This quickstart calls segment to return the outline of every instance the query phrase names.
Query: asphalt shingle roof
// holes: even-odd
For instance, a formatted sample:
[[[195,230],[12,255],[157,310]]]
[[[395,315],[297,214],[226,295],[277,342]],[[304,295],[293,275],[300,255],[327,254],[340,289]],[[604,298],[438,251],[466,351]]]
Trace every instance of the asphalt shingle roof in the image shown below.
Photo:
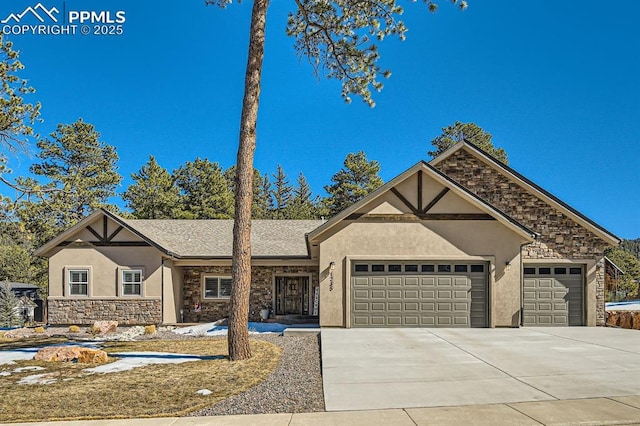
[[[134,220],[122,219],[125,223],[161,247],[181,257],[231,257],[232,253],[233,229],[233,220]],[[251,236],[252,257],[287,257],[308,256],[305,234],[320,226],[323,222],[319,220],[253,220]]]

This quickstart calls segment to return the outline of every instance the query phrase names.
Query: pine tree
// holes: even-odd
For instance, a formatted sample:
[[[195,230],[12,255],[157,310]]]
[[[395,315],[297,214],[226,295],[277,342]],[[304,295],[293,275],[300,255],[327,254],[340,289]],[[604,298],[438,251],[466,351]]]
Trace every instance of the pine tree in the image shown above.
[[[273,218],[276,219],[287,219],[287,211],[292,194],[293,189],[288,180],[286,174],[280,164],[279,166],[278,164],[276,173],[272,175],[274,179],[273,188],[274,213]]]
[[[268,219],[268,203],[266,198],[271,196],[269,191],[265,194],[263,177],[258,169],[254,169],[253,190],[252,219]],[[234,165],[227,169],[224,174],[232,193],[235,197],[236,166]]]
[[[297,52],[315,66],[316,75],[325,71],[327,76],[342,82],[342,97],[350,103],[352,94],[359,96],[370,106],[375,105],[371,96],[371,89],[378,91],[383,87],[379,77],[389,78],[390,71],[381,69],[377,62],[379,57],[376,43],[389,36],[398,36],[402,41],[407,28],[399,18],[404,9],[393,0],[375,0],[360,2],[347,0],[317,1],[307,1],[295,0],[296,10],[289,13],[286,33],[296,39],[295,46]],[[253,163],[256,146],[257,122],[260,99],[262,69],[264,56],[267,13],[269,0],[254,0],[251,15],[248,52],[240,126],[237,159],[237,188],[235,200],[232,265],[233,286],[230,301],[228,344],[229,358],[234,361],[247,359],[251,357],[247,325],[249,312],[249,301],[251,281],[251,219],[253,199]],[[212,4],[224,8],[234,0],[205,0],[206,4]],[[428,10],[435,11],[438,5],[432,0],[425,0]],[[468,6],[466,0],[451,0],[463,10]]]
[[[150,155],[147,163],[137,172],[132,174],[131,176],[135,183],[129,186],[122,196],[128,208],[132,210],[133,216],[139,219],[165,219],[178,218],[182,217],[182,212],[180,202],[180,193],[172,177],[169,172],[158,164],[154,156]]]
[[[213,163],[206,159],[197,158],[194,162],[188,162],[173,172],[177,186],[181,192],[183,210],[186,217],[194,219],[230,219],[233,215],[233,196],[222,169],[218,163]]]
[[[287,210],[287,218],[290,219],[305,220],[316,219],[318,218],[316,204],[312,198],[312,193],[311,188],[302,172],[300,172],[297,181],[297,185],[293,190],[293,196]]]
[[[455,144],[464,140],[472,143],[501,162],[508,165],[508,158],[505,149],[495,147],[492,141],[492,135],[485,131],[474,123],[463,123],[456,121],[453,125],[442,128],[442,134],[432,140],[431,143],[436,149],[427,153],[432,157],[435,157],[442,153]]]
[[[329,210],[329,214],[332,216],[352,205],[382,185],[383,181],[378,175],[380,168],[378,161],[368,161],[364,152],[360,151],[361,152],[348,154],[344,162],[344,167],[330,178],[333,184],[324,187],[329,196],[325,198],[324,203]]]
[[[33,104],[25,103],[23,97],[35,92],[34,88],[28,85],[28,81],[17,76],[17,72],[25,68],[19,60],[19,52],[13,50],[13,44],[0,33],[0,147],[4,150],[14,152],[21,150],[25,150],[28,138],[34,134],[32,126],[38,118],[40,113],[40,103]],[[4,155],[0,150],[0,160]],[[0,174],[4,170],[0,168]]]
[[[36,156],[40,161],[32,165],[30,169],[32,173],[45,179],[45,183],[40,183],[30,178],[18,179],[19,186],[27,188],[34,188],[31,192],[37,195],[19,205],[19,216],[29,232],[43,242],[71,226],[100,207],[118,209],[109,205],[109,198],[116,195],[116,188],[122,178],[117,172],[118,157],[115,147],[100,141],[100,134],[95,130],[94,126],[79,119],[75,123],[68,125],[59,124],[56,131],[50,135],[50,139],[42,139],[36,144],[40,151]]]
[[[11,327],[20,325],[21,321],[19,310],[19,300],[11,290],[9,282],[5,281],[6,282],[0,282],[0,326],[5,327]]]

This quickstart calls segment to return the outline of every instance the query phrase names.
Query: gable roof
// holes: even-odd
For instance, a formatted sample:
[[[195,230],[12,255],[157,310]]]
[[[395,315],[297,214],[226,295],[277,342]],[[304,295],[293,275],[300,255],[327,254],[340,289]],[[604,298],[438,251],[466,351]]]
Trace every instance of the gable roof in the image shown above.
[[[497,209],[425,161],[420,161],[399,175],[348,208],[339,213],[323,224],[309,233],[308,238],[310,240],[314,239],[334,226],[347,217],[375,199],[379,197],[419,171],[421,171],[472,204],[493,217],[506,226],[530,241],[533,241],[537,234],[503,212]]]
[[[153,241],[160,246],[169,248],[175,257],[182,258],[230,258],[232,253],[233,231],[233,220],[167,220],[124,220],[128,225]],[[251,245],[252,257],[308,257],[305,234],[323,223],[319,220],[253,220],[251,228]]]
[[[36,255],[47,256],[50,251],[71,238],[99,216],[105,216],[114,221],[166,255],[174,258],[183,259],[232,258],[232,244],[233,220],[175,220],[171,219],[157,220],[125,219],[105,209],[99,209],[69,229],[36,250]],[[319,220],[253,220],[251,236],[252,257],[284,257],[309,258],[305,236],[306,233],[323,223]]]
[[[460,150],[464,150],[504,175],[511,180],[517,183],[536,196],[549,204],[576,222],[602,239],[612,245],[617,245],[621,239],[594,221],[567,204],[551,193],[530,180],[512,168],[496,159],[469,141],[464,140],[454,145],[430,161],[429,165],[436,165]]]

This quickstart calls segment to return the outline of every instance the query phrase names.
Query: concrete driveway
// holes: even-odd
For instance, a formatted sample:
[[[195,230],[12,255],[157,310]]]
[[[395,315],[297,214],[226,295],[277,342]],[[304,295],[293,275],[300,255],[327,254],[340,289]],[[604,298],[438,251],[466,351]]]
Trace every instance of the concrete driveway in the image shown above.
[[[403,328],[381,329],[345,329],[323,328],[321,332],[323,381],[326,409],[332,411],[486,404],[640,395],[640,331],[597,327],[527,328],[516,329],[417,329]]]

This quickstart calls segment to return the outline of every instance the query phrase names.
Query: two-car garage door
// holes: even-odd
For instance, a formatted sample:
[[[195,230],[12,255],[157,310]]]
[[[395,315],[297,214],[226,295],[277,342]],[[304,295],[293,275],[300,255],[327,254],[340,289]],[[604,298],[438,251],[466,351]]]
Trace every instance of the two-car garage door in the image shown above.
[[[354,262],[352,266],[351,293],[351,327],[488,327],[487,273],[487,263],[434,262]]]

